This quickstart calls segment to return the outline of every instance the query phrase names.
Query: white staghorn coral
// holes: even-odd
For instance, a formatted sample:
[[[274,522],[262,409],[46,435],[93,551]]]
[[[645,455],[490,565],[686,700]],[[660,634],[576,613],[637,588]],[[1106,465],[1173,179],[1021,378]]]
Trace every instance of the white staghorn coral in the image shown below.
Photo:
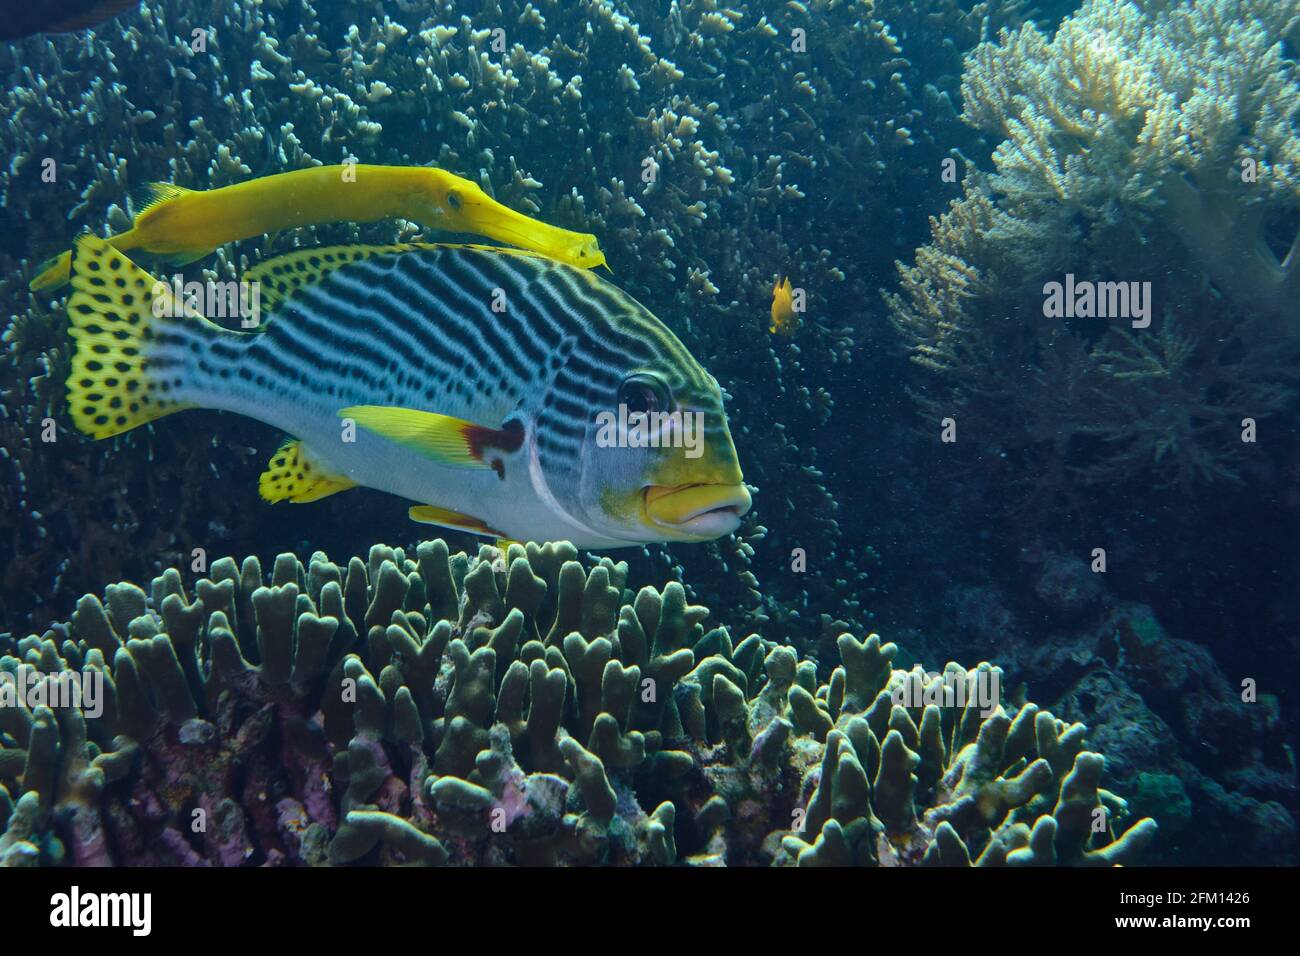
[[[1196,0],[1188,2],[1089,0],[1050,37],[1031,23],[981,44],[967,58],[962,87],[965,121],[1002,138],[992,153],[993,172],[970,172],[961,199],[931,224],[932,239],[901,272],[901,290],[885,296],[915,363],[933,373],[932,388],[918,394],[927,417],[963,412],[984,436],[1016,451],[1030,450],[1025,461],[1095,482],[1151,476],[1162,482],[1198,483],[1237,479],[1253,450],[1240,439],[1243,424],[1287,409],[1300,345],[1294,311],[1300,292],[1300,79],[1292,52],[1300,33],[1300,0]],[[1043,310],[1044,283],[1069,273],[1088,279],[1148,282],[1154,289],[1153,325],[1144,331],[1125,322],[1051,320]]]
[[[1081,210],[1110,222],[1133,217],[1171,216],[1190,254],[1231,296],[1277,309],[1289,307],[1300,290],[1300,276],[1290,249],[1280,257],[1271,253],[1260,235],[1267,206],[1300,202],[1300,83],[1284,45],[1300,32],[1300,4],[1292,0],[1202,0],[1192,3],[1090,1],[1049,39],[1032,24],[975,48],[963,79],[964,120],[1005,137],[992,156],[997,168],[990,187],[1006,197],[1005,208],[1025,218],[1060,217]]]

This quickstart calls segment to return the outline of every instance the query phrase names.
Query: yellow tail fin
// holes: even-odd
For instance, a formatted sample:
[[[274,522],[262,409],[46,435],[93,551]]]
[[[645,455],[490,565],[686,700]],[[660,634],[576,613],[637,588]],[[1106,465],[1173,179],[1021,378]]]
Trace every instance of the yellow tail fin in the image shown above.
[[[67,283],[70,275],[71,255],[70,250],[43,262],[38,267],[38,274],[29,284],[30,291],[39,292],[48,289],[61,287]]]
[[[132,194],[131,201],[136,221],[145,213],[188,194],[193,191],[168,183],[147,183]],[[72,252],[67,251],[40,263],[37,269],[37,275],[29,282],[29,291],[36,292],[61,288],[70,280]],[[174,266],[182,266],[201,258],[210,253],[211,248],[166,254],[163,260]],[[125,239],[126,249],[138,247],[133,224],[132,229],[111,238],[109,242],[120,243]]]
[[[171,386],[150,373],[148,351],[160,325],[170,320],[157,316],[170,314],[173,299],[167,288],[102,239],[87,233],[78,239],[72,253],[71,270],[72,293],[68,299],[69,332],[76,345],[67,384],[68,403],[75,426],[95,439],[110,437],[171,413],[191,406],[169,397]],[[168,308],[155,310],[156,299]]]

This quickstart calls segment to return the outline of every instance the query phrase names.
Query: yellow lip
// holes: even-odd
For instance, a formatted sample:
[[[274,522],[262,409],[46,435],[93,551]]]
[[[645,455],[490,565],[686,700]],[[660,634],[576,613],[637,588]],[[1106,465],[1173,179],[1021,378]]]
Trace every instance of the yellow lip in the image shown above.
[[[726,485],[718,484],[692,484],[677,486],[648,486],[644,492],[644,508],[647,516],[655,524],[672,530],[682,537],[698,540],[710,540],[732,532],[740,524],[740,518],[751,508],[751,497],[743,484]]]

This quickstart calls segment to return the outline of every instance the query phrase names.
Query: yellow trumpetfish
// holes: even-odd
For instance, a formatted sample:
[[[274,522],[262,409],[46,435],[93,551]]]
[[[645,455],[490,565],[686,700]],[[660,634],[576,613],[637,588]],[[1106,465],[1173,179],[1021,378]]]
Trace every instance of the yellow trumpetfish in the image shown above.
[[[477,184],[438,168],[348,164],[316,167],[268,176],[212,190],[196,191],[165,183],[150,184],[130,230],[106,240],[121,251],[138,249],[167,258],[174,266],[194,261],[228,243],[289,228],[343,221],[367,222],[400,217],[443,231],[471,233],[527,249],[568,264],[591,269],[606,263],[595,235],[570,231],[534,220],[493,200]],[[70,251],[46,262],[30,285],[32,292],[61,287],[70,279]]]

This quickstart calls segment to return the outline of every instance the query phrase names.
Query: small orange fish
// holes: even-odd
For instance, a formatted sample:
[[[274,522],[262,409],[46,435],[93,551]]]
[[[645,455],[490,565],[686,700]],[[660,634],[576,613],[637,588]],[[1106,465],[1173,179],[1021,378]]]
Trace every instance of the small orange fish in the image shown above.
[[[793,296],[794,290],[788,276],[775,284],[773,290],[773,299],[771,307],[771,321],[768,332],[788,337],[794,335],[801,326],[802,322],[794,307]]]

